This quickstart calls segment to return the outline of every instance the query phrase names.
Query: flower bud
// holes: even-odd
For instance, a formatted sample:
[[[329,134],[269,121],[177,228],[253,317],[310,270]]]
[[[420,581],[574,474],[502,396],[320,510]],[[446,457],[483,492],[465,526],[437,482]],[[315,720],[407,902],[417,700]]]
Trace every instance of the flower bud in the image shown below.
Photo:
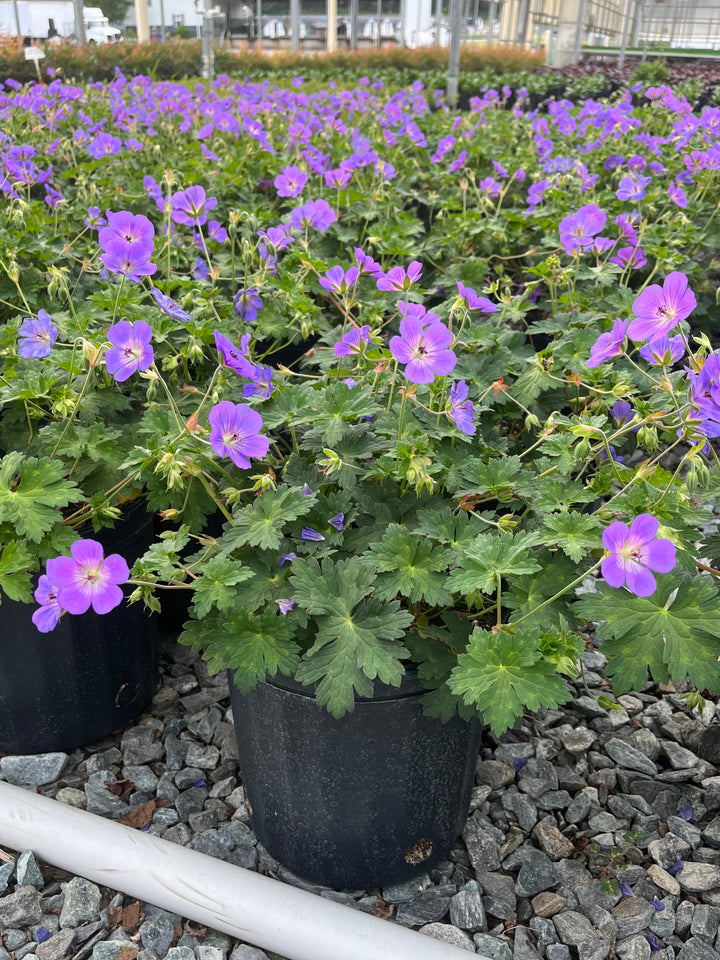
[[[645,425],[638,430],[638,444],[651,453],[655,452],[659,446],[657,431],[655,427]]]

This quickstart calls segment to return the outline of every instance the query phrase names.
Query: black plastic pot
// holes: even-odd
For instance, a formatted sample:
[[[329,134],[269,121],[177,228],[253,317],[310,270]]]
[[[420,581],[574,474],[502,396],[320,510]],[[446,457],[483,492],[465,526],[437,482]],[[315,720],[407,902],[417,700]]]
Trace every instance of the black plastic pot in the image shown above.
[[[424,716],[420,702],[424,689],[415,675],[405,676],[400,689],[377,684],[373,700],[356,700],[354,711],[337,720],[317,705],[311,689],[283,678],[263,683],[244,696],[230,683],[241,775],[253,829],[270,854],[298,876],[335,888],[363,889],[409,880],[445,857],[467,819],[482,726],[456,719],[446,723]]]
[[[0,610],[0,752],[28,754],[70,750],[102,738],[134,718],[149,704],[158,681],[158,649],[155,619],[145,612],[142,604],[123,604],[102,617],[91,610],[80,616],[63,615],[53,632],[42,635],[30,620],[37,605],[18,603],[4,598]],[[126,519],[119,522],[114,530],[83,531],[85,536],[102,542],[106,554],[119,552],[131,565],[152,543],[152,521],[142,502],[131,508]]]

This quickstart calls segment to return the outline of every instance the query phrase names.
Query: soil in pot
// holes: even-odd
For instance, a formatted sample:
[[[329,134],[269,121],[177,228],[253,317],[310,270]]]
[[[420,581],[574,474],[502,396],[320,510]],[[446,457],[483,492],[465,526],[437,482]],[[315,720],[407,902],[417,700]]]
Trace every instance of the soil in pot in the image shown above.
[[[415,675],[408,674],[399,689],[377,684],[373,700],[356,699],[354,711],[337,720],[317,705],[312,690],[284,678],[260,685],[244,696],[230,683],[239,753],[239,766],[253,829],[270,854],[300,877],[338,889],[363,889],[405,881],[423,873],[446,856],[467,818],[480,741],[481,725],[456,718],[445,724],[422,713],[421,699],[425,689]]]

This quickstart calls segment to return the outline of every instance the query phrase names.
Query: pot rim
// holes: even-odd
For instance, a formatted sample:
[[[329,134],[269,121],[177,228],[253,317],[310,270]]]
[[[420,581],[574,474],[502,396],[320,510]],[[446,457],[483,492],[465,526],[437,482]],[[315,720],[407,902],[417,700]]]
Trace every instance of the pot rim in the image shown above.
[[[373,681],[373,697],[362,697],[355,694],[354,699],[356,703],[364,703],[405,699],[426,693],[427,689],[419,677],[417,668],[409,665],[405,670],[399,686],[393,686],[377,681]],[[294,678],[288,677],[278,673],[273,677],[267,676],[264,682],[268,685],[305,698],[315,700],[315,690],[314,685],[305,685]],[[231,685],[233,682],[232,675],[233,671],[229,670]]]

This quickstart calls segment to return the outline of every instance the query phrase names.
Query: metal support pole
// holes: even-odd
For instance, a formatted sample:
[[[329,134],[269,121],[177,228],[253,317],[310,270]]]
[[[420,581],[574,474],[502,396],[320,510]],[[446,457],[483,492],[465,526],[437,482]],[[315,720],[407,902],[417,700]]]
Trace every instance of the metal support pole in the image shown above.
[[[138,43],[143,43],[149,41],[148,9],[147,4],[147,0],[135,0],[136,30]],[[83,0],[75,0],[76,8],[78,3],[82,9]]]
[[[463,0],[450,0],[450,43],[447,87],[446,92],[447,100],[451,107],[456,107],[458,99],[460,54],[460,40],[462,25],[462,16]]]
[[[290,0],[290,21],[291,43],[291,51],[296,53],[299,49],[300,43],[300,0]]]
[[[641,62],[645,62],[651,30],[653,24],[654,0],[650,0],[649,9],[649,14],[647,18],[647,23],[645,33],[645,39],[641,58]]]
[[[352,50],[356,50],[358,45],[358,14],[359,0],[350,0],[350,47]]]
[[[333,52],[337,50],[337,0],[327,0],[327,27],[326,48],[328,52]]]
[[[435,10],[436,30],[436,43],[439,47],[441,43],[441,27],[443,12],[443,0],[436,0]]]
[[[573,54],[573,63],[577,64],[580,58],[580,54],[584,22],[586,4],[586,0],[580,0],[577,25]]]
[[[407,0],[400,0],[400,45],[404,47],[406,44],[406,25],[405,20],[406,16]]]
[[[488,18],[488,30],[487,41],[491,46],[494,41],[494,29],[497,12],[497,4],[496,0],[492,0],[490,4]]]
[[[19,11],[18,4],[17,0],[13,0],[13,8],[16,30],[16,32],[18,39],[22,39],[22,33],[21,29]]]
[[[84,17],[83,0],[74,0],[73,7],[74,7],[75,33],[80,43],[85,44],[87,40],[86,34]],[[138,17],[138,5],[144,5],[146,32],[147,34],[147,9],[146,0],[135,0],[136,10],[136,18]],[[138,32],[139,30],[139,19],[138,21]]]
[[[160,36],[161,42],[165,42],[166,34],[165,16],[164,9],[164,0],[159,0],[160,6]]]
[[[381,29],[382,7],[382,0],[377,0],[377,9],[376,13],[377,29],[377,42],[379,48],[381,44]]]
[[[256,9],[257,9],[256,18],[256,39],[261,46],[262,42],[262,0],[257,0],[257,4]]]
[[[621,70],[624,67],[625,63],[628,39],[632,10],[633,0],[626,0],[625,13],[622,30],[618,65]]]
[[[206,79],[212,79],[214,75],[214,47],[213,43],[214,23],[213,17],[210,14],[212,0],[204,0],[204,5],[201,30],[202,38],[202,49],[203,77]]]

